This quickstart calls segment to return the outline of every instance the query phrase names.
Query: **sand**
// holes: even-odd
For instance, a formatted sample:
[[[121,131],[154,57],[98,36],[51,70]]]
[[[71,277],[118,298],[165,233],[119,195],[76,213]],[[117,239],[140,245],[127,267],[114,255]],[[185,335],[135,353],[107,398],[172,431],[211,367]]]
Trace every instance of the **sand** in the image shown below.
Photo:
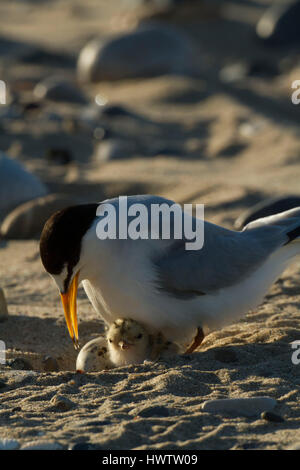
[[[178,356],[161,362],[118,368],[110,371],[77,375],[75,371],[76,353],[68,335],[57,289],[41,265],[37,240],[23,241],[0,241],[0,285],[5,291],[9,313],[9,319],[0,324],[0,339],[6,342],[8,360],[19,357],[29,361],[33,370],[21,371],[0,365],[0,380],[7,385],[0,389],[0,438],[16,438],[21,443],[43,439],[58,442],[65,448],[77,442],[89,442],[103,449],[284,449],[300,441],[299,366],[292,363],[292,342],[300,339],[299,265],[293,264],[273,286],[262,305],[235,324],[207,336],[199,350],[188,356]],[[119,103],[150,119],[152,124],[116,120],[111,125],[134,140],[141,134],[148,147],[158,144],[172,149],[169,154],[146,157],[138,153],[131,158],[103,163],[97,162],[95,143],[88,132],[69,133],[32,114],[22,121],[10,123],[0,138],[0,148],[23,162],[53,190],[81,196],[84,200],[98,200],[121,194],[151,193],[165,196],[179,202],[204,203],[206,219],[232,229],[236,217],[256,202],[275,195],[299,194],[299,158],[300,146],[299,123],[295,108],[290,102],[290,71],[268,79],[251,76],[240,84],[222,84],[218,77],[218,69],[228,61],[259,56],[278,61],[284,53],[264,50],[252,40],[250,29],[263,7],[254,1],[249,15],[238,18],[241,6],[235,11],[235,19],[196,22],[188,28],[190,36],[199,46],[199,77],[165,77],[86,86],[85,91],[91,97],[100,92],[112,103]],[[76,55],[89,37],[130,27],[130,14],[122,23],[117,1],[93,1],[79,2],[57,1],[36,3],[2,0],[0,8],[1,33],[25,41],[38,41],[41,45]],[[277,399],[276,413],[284,417],[283,423],[268,422],[258,415],[247,417],[203,412],[201,406],[204,401],[217,398],[267,396]],[[64,72],[72,76],[73,70],[14,62],[2,73],[19,86],[25,79],[32,84],[51,73]],[[103,331],[103,324],[80,288],[78,300],[80,342],[84,344]],[[56,146],[66,145],[72,150],[76,162],[66,167],[47,163],[43,157],[46,149],[54,142]],[[72,105],[49,103],[45,110],[73,116],[76,110]],[[60,411],[49,402],[55,396],[67,397],[72,402],[70,410]],[[55,357],[59,366],[59,372],[44,372],[43,359],[47,356]]]

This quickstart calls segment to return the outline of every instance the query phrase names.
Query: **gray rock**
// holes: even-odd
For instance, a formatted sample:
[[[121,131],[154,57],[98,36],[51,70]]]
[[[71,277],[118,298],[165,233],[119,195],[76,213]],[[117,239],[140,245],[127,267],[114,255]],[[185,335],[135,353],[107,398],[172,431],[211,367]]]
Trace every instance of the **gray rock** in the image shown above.
[[[43,360],[43,365],[44,371],[58,371],[59,369],[58,363],[56,359],[50,356],[46,356]]]
[[[0,287],[0,322],[1,322],[6,320],[8,316],[8,312],[7,305],[4,293],[4,292]]]
[[[0,439],[0,450],[15,450],[19,449],[20,445],[18,441],[14,439],[2,438],[4,439]]]
[[[277,403],[273,398],[267,397],[251,397],[249,398],[235,398],[221,399],[211,400],[205,401],[202,405],[202,410],[206,412],[217,413],[227,413],[236,415],[241,416],[249,416],[247,417],[258,415],[265,411],[269,411],[273,410]]]
[[[23,445],[20,449],[21,450],[63,450],[63,446],[61,444],[54,442],[43,440],[39,440],[35,441],[31,441]]]
[[[119,80],[124,79],[150,77],[173,73],[178,74],[190,74],[194,68],[194,50],[188,38],[174,27],[152,23],[131,32],[121,34],[116,37],[105,40],[96,39],[86,45],[82,50],[79,56],[77,68],[79,80],[86,82],[95,82],[103,80]]]
[[[31,371],[33,368],[30,362],[25,359],[21,358],[16,358],[14,359],[8,363],[9,367],[15,370],[27,371]]]
[[[34,199],[19,206],[6,216],[1,226],[0,231],[2,237],[6,239],[29,239],[39,236],[48,218],[55,212],[64,208],[78,203],[79,201],[67,195],[61,194],[50,194],[50,195]]]
[[[35,87],[33,91],[34,96],[39,100],[50,100],[60,102],[66,102],[80,104],[86,104],[87,100],[84,94],[77,86],[66,80],[62,78],[56,77],[50,77],[38,83]]]
[[[44,184],[35,176],[29,172],[17,161],[8,157],[2,153],[0,153],[0,219],[17,206],[23,203],[38,197],[44,196],[47,194],[47,190]]]
[[[63,411],[63,412],[71,410],[74,406],[74,403],[70,400],[67,398],[60,395],[55,395],[50,401],[50,406],[51,404],[53,411],[54,409],[57,411]]]

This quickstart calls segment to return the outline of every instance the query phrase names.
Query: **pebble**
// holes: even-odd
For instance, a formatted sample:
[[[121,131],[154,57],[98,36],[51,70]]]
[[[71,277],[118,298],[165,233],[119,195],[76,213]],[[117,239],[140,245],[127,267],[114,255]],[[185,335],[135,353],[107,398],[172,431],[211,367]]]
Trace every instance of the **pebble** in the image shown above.
[[[260,218],[265,217],[279,213],[300,206],[300,197],[296,195],[288,195],[290,196],[271,198],[267,199],[260,202],[253,206],[245,212],[240,215],[236,220],[234,225],[236,229],[240,230],[249,223]]]
[[[58,411],[67,411],[71,410],[74,406],[74,403],[70,400],[67,398],[60,395],[55,395],[50,401],[50,405]]]
[[[8,363],[9,367],[15,370],[28,371],[34,370],[33,369],[33,367],[29,361],[25,359],[21,358],[16,358],[9,362]]]
[[[281,416],[272,412],[268,411],[265,411],[261,413],[261,418],[267,421],[280,423],[283,422],[284,422],[284,418]]]
[[[44,196],[47,194],[47,190],[43,183],[34,175],[25,169],[21,163],[14,159],[8,157],[0,152],[0,219],[17,206],[28,201],[38,197]]]
[[[136,30],[124,33],[112,38],[104,40],[95,39],[87,44],[80,53],[77,66],[79,80],[86,82],[95,82],[103,80],[117,80],[142,77],[151,77],[171,73],[190,73],[193,68],[194,58],[194,51],[188,38],[174,27],[152,23],[140,27]]]
[[[75,204],[79,201],[68,195],[55,193],[47,196],[34,199],[19,206],[7,215],[2,224],[0,230],[2,237],[6,239],[30,239],[39,236],[48,218],[56,211]]]
[[[0,287],[0,322],[1,322],[5,321],[8,317],[8,312],[7,305],[4,293],[4,292]]]
[[[19,449],[20,445],[18,441],[13,439],[3,438],[4,439],[0,439],[0,450],[15,450]]]
[[[261,413],[264,411],[271,411],[276,406],[277,402],[273,398],[269,397],[252,397],[248,398],[235,398],[221,399],[211,400],[205,401],[202,405],[202,410],[206,412],[219,413],[228,413],[232,414],[245,416],[250,417]]]
[[[37,441],[31,441],[23,445],[20,449],[21,450],[63,450],[63,446],[60,444],[55,442],[39,440],[35,440]]]
[[[35,87],[33,91],[34,96],[39,100],[43,100],[43,99],[61,102],[66,102],[80,104],[86,104],[87,100],[82,91],[70,82],[66,80],[60,78],[54,77],[50,77],[38,83]]]
[[[138,413],[138,416],[143,417],[168,417],[169,415],[169,411],[166,407],[162,406],[154,406],[152,407],[146,408],[142,410]]]
[[[58,371],[59,369],[58,363],[56,359],[50,356],[46,356],[43,360],[43,365],[44,371]]]

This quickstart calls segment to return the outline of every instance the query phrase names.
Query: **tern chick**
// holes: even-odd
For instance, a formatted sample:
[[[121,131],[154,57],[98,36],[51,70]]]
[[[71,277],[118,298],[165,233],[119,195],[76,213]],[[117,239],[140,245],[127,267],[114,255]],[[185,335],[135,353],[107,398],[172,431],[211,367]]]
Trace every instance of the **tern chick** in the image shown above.
[[[166,340],[161,333],[151,333],[141,324],[131,319],[118,319],[111,324],[107,332],[108,350],[110,359],[115,366],[119,366],[131,364],[138,364],[144,362],[145,359],[153,360],[174,355],[180,352],[179,346]]]
[[[182,352],[179,346],[166,340],[161,333],[151,333],[141,324],[131,319],[117,319],[107,330],[106,337],[102,336],[87,343],[81,350],[77,358],[76,369],[79,372],[93,372],[131,364],[137,364],[142,363],[146,360],[155,360],[172,356]]]

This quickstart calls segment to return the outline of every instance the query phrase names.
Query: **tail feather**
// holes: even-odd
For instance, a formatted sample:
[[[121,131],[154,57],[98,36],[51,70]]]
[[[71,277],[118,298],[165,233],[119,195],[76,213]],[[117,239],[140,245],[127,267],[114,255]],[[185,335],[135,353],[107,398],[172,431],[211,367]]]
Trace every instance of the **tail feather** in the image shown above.
[[[288,244],[294,241],[300,240],[300,207],[298,207],[281,213],[273,215],[258,219],[249,223],[248,225],[244,227],[244,230],[253,229],[261,227],[268,227],[274,226],[286,237],[284,245]]]

